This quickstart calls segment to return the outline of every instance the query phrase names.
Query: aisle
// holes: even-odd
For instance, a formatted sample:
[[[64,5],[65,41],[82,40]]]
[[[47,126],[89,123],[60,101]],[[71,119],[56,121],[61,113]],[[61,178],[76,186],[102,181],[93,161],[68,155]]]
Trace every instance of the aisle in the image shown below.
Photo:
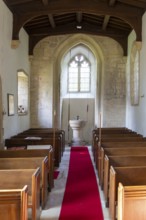
[[[63,155],[61,163],[59,169],[58,167],[59,173],[57,179],[55,179],[54,187],[50,193],[49,192],[48,202],[45,208],[42,212],[40,220],[58,220],[59,218],[62,203],[65,190],[66,183],[68,174],[69,163],[70,155],[70,147],[66,146],[65,151]],[[103,207],[104,220],[110,220],[107,207],[106,209],[105,206],[103,198],[103,193],[99,190],[100,192],[101,202],[103,206],[102,209]],[[91,147],[88,147],[91,157],[92,160]]]
[[[60,215],[59,220],[63,220],[67,219],[74,220],[82,220],[80,219],[89,220],[103,220],[103,216],[100,198],[99,192],[98,188],[95,174],[89,153],[88,148],[84,146],[77,146],[71,148],[70,160],[69,169],[66,187],[63,201]]]

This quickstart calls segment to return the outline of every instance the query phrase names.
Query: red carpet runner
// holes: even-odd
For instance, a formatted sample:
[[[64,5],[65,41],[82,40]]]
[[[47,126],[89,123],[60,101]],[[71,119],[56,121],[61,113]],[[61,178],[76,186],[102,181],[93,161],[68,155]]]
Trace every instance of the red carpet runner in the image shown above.
[[[59,220],[103,220],[103,216],[99,193],[95,175],[88,150],[88,148],[86,147],[72,147],[71,150],[69,169],[65,192],[64,196],[61,210]]]

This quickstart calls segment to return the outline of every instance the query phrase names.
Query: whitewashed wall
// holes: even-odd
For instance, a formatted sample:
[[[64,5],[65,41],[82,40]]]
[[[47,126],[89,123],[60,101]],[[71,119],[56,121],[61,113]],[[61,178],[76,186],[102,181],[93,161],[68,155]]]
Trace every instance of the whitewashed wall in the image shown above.
[[[4,138],[7,138],[11,136],[28,128],[29,128],[29,114],[25,116],[18,116],[17,111],[17,70],[20,69],[24,69],[27,74],[29,75],[29,67],[28,46],[28,36],[24,30],[22,29],[20,32],[20,44],[18,48],[16,49],[11,49],[12,29],[13,19],[12,15],[10,11],[3,2],[4,1],[0,1],[0,74],[2,81],[2,88],[3,106],[6,111],[6,115],[4,115],[3,125],[4,127]],[[7,105],[7,94],[9,93],[14,94],[15,108],[15,115],[13,116],[8,116]]]
[[[127,72],[127,95],[126,122],[126,126],[131,129],[145,136],[146,136],[146,12],[143,17],[142,28],[142,47],[140,53],[140,101],[138,106],[131,106],[130,99],[130,52],[132,44],[135,39],[135,34],[133,31],[130,35],[128,41],[129,48],[128,49],[128,53]],[[144,98],[143,96],[144,94]]]

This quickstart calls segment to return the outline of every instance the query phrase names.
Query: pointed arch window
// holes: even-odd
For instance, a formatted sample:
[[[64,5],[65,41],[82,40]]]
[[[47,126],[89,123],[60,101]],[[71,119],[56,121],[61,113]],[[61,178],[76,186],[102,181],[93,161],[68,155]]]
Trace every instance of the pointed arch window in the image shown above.
[[[88,59],[82,54],[77,54],[69,61],[68,68],[68,92],[71,93],[78,92],[83,93],[90,92],[91,86],[91,65]]]

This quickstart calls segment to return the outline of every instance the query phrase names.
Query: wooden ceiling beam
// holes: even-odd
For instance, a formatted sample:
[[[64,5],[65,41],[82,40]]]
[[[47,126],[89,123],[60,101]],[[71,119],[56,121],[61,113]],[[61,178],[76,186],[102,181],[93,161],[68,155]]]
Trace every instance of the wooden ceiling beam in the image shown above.
[[[49,1],[50,0],[42,0],[43,5],[46,6],[48,5]]]
[[[20,5],[28,3],[32,1],[33,0],[20,0],[22,1],[18,0],[9,1],[9,2],[6,0],[4,0],[5,3],[10,6]]]
[[[76,18],[80,21],[82,18],[80,12],[94,15],[99,16],[107,15],[110,16],[116,17],[120,19],[124,22],[130,24],[131,28],[135,30],[137,36],[136,40],[137,40],[141,41],[142,37],[141,35],[142,21],[143,10],[139,8],[134,7],[130,7],[130,5],[119,3],[119,1],[111,0],[110,0],[108,5],[105,1],[99,1],[91,0],[81,1],[77,2],[73,0],[70,0],[69,4],[68,5],[68,0],[52,1],[47,0],[48,4],[48,7],[44,7],[41,1],[43,0],[39,1],[31,2],[28,4],[23,5],[23,7],[17,6],[19,7],[13,7],[13,40],[15,40],[19,39],[19,32],[22,27],[28,22],[35,17],[37,17],[43,15],[54,14],[59,16],[71,13],[75,13],[79,12],[79,13]],[[108,17],[105,17],[102,27],[105,29],[108,23]],[[52,27],[54,27],[54,23],[51,17],[50,16],[50,20],[52,24]],[[109,6],[109,4],[115,6],[113,7]]]
[[[51,25],[52,28],[55,28],[56,26],[54,19],[52,14],[48,14],[49,21]]]
[[[127,4],[122,4],[118,2],[120,1],[114,0],[110,0],[108,5],[105,1],[97,1],[93,0],[81,1],[77,2],[73,0],[70,0],[69,4],[67,0],[54,1],[48,0],[40,0],[45,3],[44,4],[48,4],[49,7],[43,7],[43,4],[40,4],[40,2],[36,1],[32,1],[28,4],[25,4],[22,8],[19,4],[14,7],[12,12],[18,14],[22,12],[23,13],[28,14],[28,13],[32,15],[36,13],[63,13],[79,12],[82,11],[82,13],[86,13],[99,14],[106,14],[113,15],[121,17],[124,16],[122,15],[129,16],[131,12],[132,16],[134,14],[140,15],[144,12],[139,8],[131,7],[131,6]],[[11,0],[5,0],[5,3],[6,1],[8,6],[10,1]],[[114,7],[110,7],[113,5],[114,3]],[[24,0],[27,1],[29,0]]]
[[[109,0],[109,6],[114,6],[117,0]]]
[[[141,8],[145,8],[146,10],[146,0],[144,3],[144,1],[130,0],[126,1],[128,0],[117,0],[120,2],[124,4],[137,7]]]
[[[103,25],[102,26],[102,30],[104,30],[105,31],[108,25],[110,18],[109,14],[108,16],[107,14],[104,18]]]
[[[83,16],[81,12],[77,12],[76,15],[77,22],[80,23],[82,22],[82,18]]]
[[[110,19],[110,15],[105,15],[102,27],[102,31],[103,29],[105,31],[108,25]],[[109,6],[112,7],[114,6],[117,0],[109,0]]]

